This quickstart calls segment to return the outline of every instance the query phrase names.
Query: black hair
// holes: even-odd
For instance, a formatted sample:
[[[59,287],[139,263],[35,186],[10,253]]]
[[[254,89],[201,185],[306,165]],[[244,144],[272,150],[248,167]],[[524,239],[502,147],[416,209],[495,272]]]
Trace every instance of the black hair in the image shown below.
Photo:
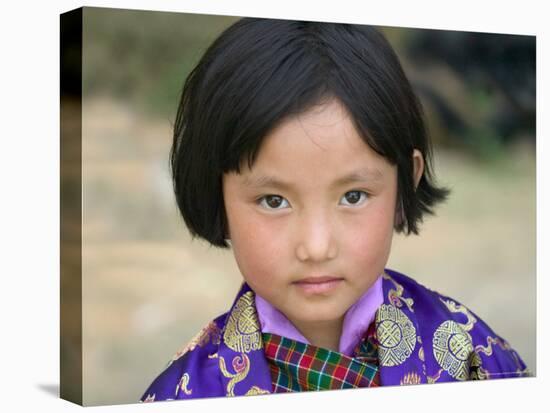
[[[177,204],[184,220],[192,235],[202,237],[215,246],[226,247],[227,222],[222,190],[222,175],[232,171],[240,172],[243,160],[251,167],[266,135],[284,119],[307,110],[325,99],[337,98],[349,113],[358,132],[369,146],[397,167],[398,191],[396,210],[401,218],[396,221],[395,231],[418,234],[418,226],[425,213],[433,214],[433,206],[447,197],[449,192],[446,188],[438,187],[433,182],[431,144],[425,127],[421,105],[403,71],[396,55],[384,36],[372,26],[268,19],[243,18],[225,30],[212,44],[186,79],[176,117],[170,158],[173,183]],[[414,185],[412,153],[415,148],[421,152],[425,161],[424,171],[416,191]]]

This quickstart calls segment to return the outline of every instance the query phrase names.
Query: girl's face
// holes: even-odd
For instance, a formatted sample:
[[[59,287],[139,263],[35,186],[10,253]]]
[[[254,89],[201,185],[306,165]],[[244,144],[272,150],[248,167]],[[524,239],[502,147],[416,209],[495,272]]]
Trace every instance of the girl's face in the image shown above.
[[[233,251],[240,270],[250,287],[284,314],[297,327],[320,323],[341,321],[346,312],[373,283],[382,272],[389,257],[394,225],[397,188],[397,168],[375,152],[361,139],[344,107],[336,99],[283,122],[265,138],[252,168],[243,167],[240,174],[228,173],[223,176],[223,193]]]

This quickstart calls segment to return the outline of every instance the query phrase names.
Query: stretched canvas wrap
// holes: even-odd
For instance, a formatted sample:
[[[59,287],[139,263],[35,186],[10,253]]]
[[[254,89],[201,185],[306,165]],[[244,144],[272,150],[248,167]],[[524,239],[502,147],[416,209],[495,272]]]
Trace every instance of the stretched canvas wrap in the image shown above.
[[[535,343],[535,36],[379,27],[395,51],[422,105],[433,146],[437,181],[452,190],[449,200],[437,207],[435,216],[426,216],[417,236],[394,235],[390,257],[380,283],[381,302],[350,355],[326,349],[289,337],[262,331],[258,317],[254,292],[243,280],[231,251],[211,247],[203,240],[191,238],[176,206],[169,167],[169,157],[176,112],[184,81],[212,42],[241,17],[82,7],[61,15],[61,350],[61,398],[83,405],[105,405],[196,398],[257,395],[268,398],[271,393],[369,387],[412,385],[436,385],[441,382],[536,376]]]

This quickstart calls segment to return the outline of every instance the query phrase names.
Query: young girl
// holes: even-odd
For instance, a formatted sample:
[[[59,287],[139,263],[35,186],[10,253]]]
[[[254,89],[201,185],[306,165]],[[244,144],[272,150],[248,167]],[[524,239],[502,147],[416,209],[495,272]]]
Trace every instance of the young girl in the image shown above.
[[[179,353],[143,394],[142,401],[241,395],[527,376],[527,368],[516,352],[471,311],[454,300],[427,289],[406,276],[385,268],[394,231],[417,234],[424,215],[448,196],[448,190],[435,186],[431,166],[431,151],[419,103],[390,45],[379,32],[367,26],[261,19],[243,19],[229,28],[213,43],[186,81],[177,115],[171,157],[174,188],[179,208],[190,232],[221,248],[231,247],[245,282],[228,312],[212,321]]]

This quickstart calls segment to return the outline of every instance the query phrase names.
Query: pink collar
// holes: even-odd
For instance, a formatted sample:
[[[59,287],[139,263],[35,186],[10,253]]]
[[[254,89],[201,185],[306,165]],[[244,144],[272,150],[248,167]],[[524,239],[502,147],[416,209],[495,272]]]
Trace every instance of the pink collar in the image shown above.
[[[368,327],[374,319],[377,309],[383,302],[383,298],[382,277],[378,277],[372,286],[362,295],[358,301],[351,306],[345,314],[339,346],[339,352],[352,357],[354,348],[360,342]],[[309,343],[308,341],[286,317],[283,313],[278,310],[263,298],[256,294],[256,307],[259,320],[261,327],[263,333],[272,333],[305,343]]]

